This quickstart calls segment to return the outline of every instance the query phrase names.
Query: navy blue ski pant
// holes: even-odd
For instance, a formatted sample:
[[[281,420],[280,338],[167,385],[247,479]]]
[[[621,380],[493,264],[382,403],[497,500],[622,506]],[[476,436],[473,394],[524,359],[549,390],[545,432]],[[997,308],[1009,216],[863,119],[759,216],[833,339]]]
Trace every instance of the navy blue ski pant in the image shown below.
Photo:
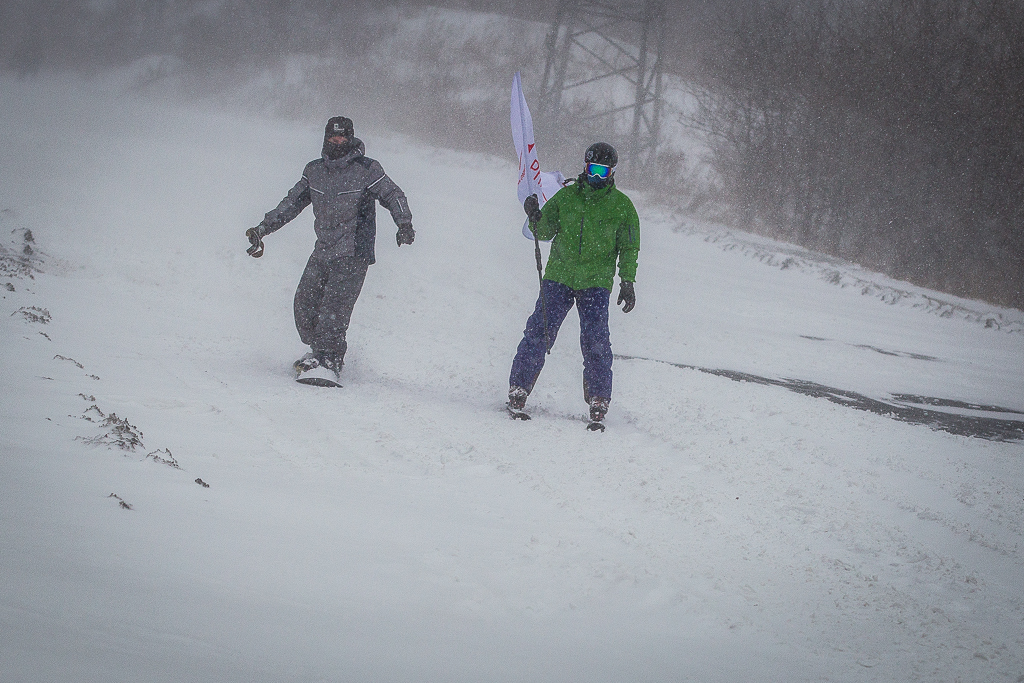
[[[512,365],[509,384],[531,392],[545,362],[546,349],[541,296],[546,301],[548,339],[553,346],[559,327],[574,304],[577,308],[581,327],[580,341],[584,367],[583,372],[584,396],[588,403],[592,397],[610,399],[612,387],[612,363],[613,359],[608,327],[610,290],[598,287],[576,291],[563,284],[545,279],[533,313],[529,319]]]

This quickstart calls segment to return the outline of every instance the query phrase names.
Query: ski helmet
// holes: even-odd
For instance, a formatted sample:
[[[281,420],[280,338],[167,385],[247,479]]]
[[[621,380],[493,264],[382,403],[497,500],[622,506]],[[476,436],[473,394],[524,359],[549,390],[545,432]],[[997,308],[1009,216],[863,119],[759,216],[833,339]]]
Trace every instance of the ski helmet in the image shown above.
[[[617,152],[609,143],[599,142],[590,146],[586,151],[584,159],[585,163],[584,174],[587,182],[594,188],[603,188],[613,183],[615,167],[618,160]]]

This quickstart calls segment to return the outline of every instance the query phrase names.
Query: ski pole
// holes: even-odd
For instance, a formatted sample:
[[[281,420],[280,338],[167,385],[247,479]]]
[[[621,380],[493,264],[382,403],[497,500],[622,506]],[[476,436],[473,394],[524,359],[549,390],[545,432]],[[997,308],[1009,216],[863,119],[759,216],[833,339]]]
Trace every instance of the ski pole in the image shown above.
[[[540,289],[540,294],[545,341],[546,353],[550,355],[551,345],[549,337],[546,307],[546,301],[543,289],[543,274],[542,257],[538,239],[535,227],[535,222],[530,220],[530,230],[533,235],[535,244],[535,253]]]

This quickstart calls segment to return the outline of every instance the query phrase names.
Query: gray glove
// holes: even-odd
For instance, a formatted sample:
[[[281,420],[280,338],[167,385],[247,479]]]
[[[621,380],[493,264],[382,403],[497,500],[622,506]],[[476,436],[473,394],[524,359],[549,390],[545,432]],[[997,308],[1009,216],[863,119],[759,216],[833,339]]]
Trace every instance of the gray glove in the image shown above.
[[[411,223],[403,223],[398,225],[398,230],[396,234],[396,242],[399,247],[405,244],[411,245],[414,241],[415,237],[415,232]]]
[[[258,258],[262,256],[264,252],[264,247],[262,239],[265,234],[261,223],[261,225],[248,229],[245,234],[249,240],[251,246],[247,249],[247,253],[254,258]]]
[[[628,313],[634,308],[636,301],[634,287],[634,282],[621,281],[616,306],[625,303],[622,309],[624,313]]]
[[[542,217],[542,212],[539,206],[539,201],[536,194],[529,195],[524,202],[524,209],[531,224],[534,224],[540,221]]]

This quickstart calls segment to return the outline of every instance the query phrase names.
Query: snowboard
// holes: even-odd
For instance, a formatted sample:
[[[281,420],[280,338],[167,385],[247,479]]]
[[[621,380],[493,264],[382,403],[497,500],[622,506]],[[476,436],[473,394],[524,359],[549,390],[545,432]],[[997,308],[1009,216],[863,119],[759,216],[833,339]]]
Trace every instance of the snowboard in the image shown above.
[[[298,383],[310,386],[337,388],[343,388],[341,384],[332,380],[316,377],[301,377],[294,380]]]
[[[339,388],[342,386],[338,380],[340,379],[339,374],[330,369],[322,366],[318,366],[299,373],[297,367],[296,382],[302,384],[321,387]]]

